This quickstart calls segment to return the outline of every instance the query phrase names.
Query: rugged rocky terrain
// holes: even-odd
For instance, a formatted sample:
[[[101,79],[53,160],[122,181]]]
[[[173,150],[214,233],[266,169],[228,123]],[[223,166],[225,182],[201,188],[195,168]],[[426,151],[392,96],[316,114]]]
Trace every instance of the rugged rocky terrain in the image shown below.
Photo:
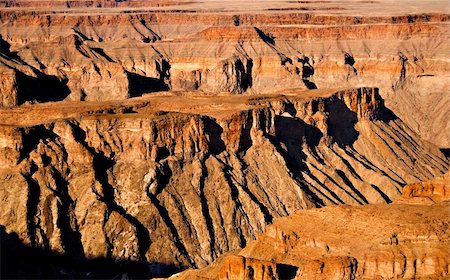
[[[444,131],[450,129],[448,119],[450,103],[448,50],[449,38],[449,9],[447,1],[404,1],[402,5],[387,1],[256,1],[250,7],[235,1],[206,2],[200,1],[53,1],[16,1],[6,1],[0,13],[0,30],[2,54],[0,58],[1,91],[0,98],[2,106],[20,105],[26,102],[64,100],[119,100],[160,90],[199,90],[206,93],[221,92],[261,94],[294,87],[303,88],[355,87],[366,86],[377,87],[389,106],[414,130],[424,138],[445,149],[450,148],[450,141]],[[90,9],[82,7],[99,6],[104,8]]]
[[[448,269],[450,260],[449,220],[450,206],[449,202],[450,182],[450,172],[443,177],[417,184],[407,185],[402,198],[389,205],[343,206],[328,206],[321,209],[299,211],[288,217],[277,219],[267,228],[265,232],[238,254],[228,254],[212,265],[202,270],[190,270],[170,278],[173,279],[388,279],[448,279],[449,273]]]
[[[431,206],[384,205],[399,199],[400,195],[415,196],[433,191],[435,202],[448,199],[448,191],[423,182],[448,172],[449,124],[450,104],[448,51],[450,15],[446,1],[405,1],[405,7],[388,1],[256,1],[250,8],[237,1],[16,1],[0,1],[0,219],[2,242],[10,259],[13,251],[21,253],[3,269],[10,277],[100,278],[166,276],[181,269],[205,267],[227,252],[243,248],[277,218],[292,215],[287,219],[297,222],[299,209],[326,208],[301,212],[313,220],[353,212],[357,228],[364,226],[371,214],[380,212],[379,226],[397,230],[392,223],[400,222],[408,241],[436,247],[436,251],[419,250],[415,256],[407,255],[408,271],[388,261],[375,270],[371,263],[386,252],[386,246],[366,257],[361,255],[367,247],[348,248],[340,243],[335,255],[330,256],[331,267],[343,267],[340,276],[375,277],[422,276],[410,270],[410,261],[425,261],[424,253],[440,255],[435,271],[422,275],[441,276],[448,274],[448,255],[440,254],[447,239],[418,240],[418,235],[433,234],[426,229],[415,235],[409,232],[416,222],[436,226],[427,219],[444,220],[445,203]],[[308,278],[320,260],[318,251],[311,251],[311,267],[285,260],[276,254],[273,260],[254,255],[250,244],[239,256],[221,258],[224,262],[236,263],[236,273],[248,273],[242,262],[254,257],[256,264],[267,261],[275,271],[277,264],[306,267],[301,274]],[[368,266],[367,273],[350,269],[355,261]],[[356,255],[346,260],[343,253],[347,249]],[[378,204],[359,208],[333,205],[354,205]],[[403,207],[410,207],[411,216],[402,212]],[[384,231],[373,241],[384,240]],[[429,215],[424,222],[416,215]],[[339,275],[332,269],[326,275]],[[383,218],[396,214],[393,220]],[[343,218],[342,226],[350,222]]]
[[[277,217],[289,215],[297,210],[336,204],[358,205],[390,202],[400,195],[404,185],[440,175],[448,170],[448,161],[436,147],[422,140],[391,112],[386,108],[375,87],[340,91],[293,91],[280,94],[253,96],[175,96],[168,94],[142,97],[125,102],[102,102],[55,103],[5,109],[0,112],[2,121],[2,154],[0,176],[2,183],[1,224],[32,246],[81,258],[112,258],[130,261],[169,264],[175,267],[203,267],[225,252],[243,247]],[[151,273],[163,273],[157,264]]]

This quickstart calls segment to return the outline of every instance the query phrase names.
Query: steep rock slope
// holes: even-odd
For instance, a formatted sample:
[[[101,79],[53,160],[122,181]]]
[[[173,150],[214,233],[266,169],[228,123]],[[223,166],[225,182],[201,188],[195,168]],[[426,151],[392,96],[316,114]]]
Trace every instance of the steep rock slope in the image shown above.
[[[133,99],[126,102],[100,102],[42,104],[0,110],[1,128],[1,194],[1,224],[31,246],[62,253],[77,259],[102,257],[156,264],[147,268],[151,275],[166,273],[176,267],[203,267],[225,252],[243,247],[277,217],[289,215],[300,209],[337,204],[362,204],[390,202],[400,194],[404,185],[442,174],[450,165],[436,147],[422,140],[386,107],[376,88],[360,88],[338,91],[287,91],[280,94],[254,96],[176,96],[164,94]]]
[[[235,255],[231,254],[226,255],[212,265],[202,270],[190,270],[174,276],[169,279],[327,279],[447,279],[449,274],[448,268],[450,261],[449,248],[449,215],[450,207],[448,193],[450,189],[450,172],[443,177],[439,177],[432,180],[406,186],[402,198],[393,204],[385,205],[368,205],[360,207],[350,206],[328,206],[321,209],[299,211],[288,217],[276,219],[257,240],[249,243],[245,249]],[[437,205],[433,200],[439,201]]]
[[[0,61],[0,69],[5,64],[20,74],[20,64],[27,64],[35,69],[33,75],[25,74],[26,81],[34,80],[38,90],[30,92],[19,89],[21,82],[12,88],[5,88],[0,95],[17,96],[17,98],[4,97],[1,106],[19,105],[28,102],[41,102],[59,100],[118,100],[163,90],[200,90],[206,94],[223,92],[260,94],[291,88],[319,88],[377,86],[391,109],[423,138],[447,150],[450,146],[450,140],[444,132],[450,129],[448,118],[450,105],[448,51],[446,47],[449,43],[449,10],[446,1],[434,1],[426,4],[422,1],[412,0],[396,6],[392,1],[334,1],[254,1],[252,7],[244,6],[237,1],[214,2],[194,1],[124,1],[120,2],[100,1],[61,1],[57,3],[45,1],[6,1],[5,7],[0,9],[0,46],[8,45],[12,56],[7,54],[9,62]],[[98,6],[96,10],[81,8],[87,5]],[[49,91],[54,94],[48,99]]]

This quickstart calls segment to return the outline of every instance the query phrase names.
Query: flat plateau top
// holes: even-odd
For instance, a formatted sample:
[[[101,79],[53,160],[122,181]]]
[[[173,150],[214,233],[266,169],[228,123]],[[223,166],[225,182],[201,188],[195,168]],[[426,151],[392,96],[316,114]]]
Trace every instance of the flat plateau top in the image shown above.
[[[28,126],[46,123],[58,120],[86,118],[132,118],[136,117],[143,118],[155,116],[163,112],[206,115],[218,119],[229,116],[235,113],[259,107],[265,107],[269,101],[283,100],[287,98],[297,98],[301,99],[324,98],[332,96],[337,91],[336,89],[318,90],[296,90],[294,89],[280,93],[255,95],[231,95],[229,94],[204,96],[204,93],[189,92],[185,92],[181,95],[173,92],[163,92],[145,95],[140,97],[119,101],[85,101],[51,102],[39,104],[25,105],[9,108],[0,108],[0,126]]]
[[[204,13],[223,14],[236,13],[240,14],[247,13],[290,13],[294,12],[305,13],[313,13],[319,15],[337,15],[370,16],[433,13],[450,13],[450,2],[446,0],[297,0],[251,0],[247,1],[231,0],[212,1],[208,0],[199,1],[195,0],[160,0],[152,1],[138,0],[116,1],[90,1],[84,0],[72,1],[58,0],[54,1],[46,0],[14,0],[12,1],[0,1],[0,11],[20,11],[47,12],[53,14],[102,14],[159,12],[164,13]]]

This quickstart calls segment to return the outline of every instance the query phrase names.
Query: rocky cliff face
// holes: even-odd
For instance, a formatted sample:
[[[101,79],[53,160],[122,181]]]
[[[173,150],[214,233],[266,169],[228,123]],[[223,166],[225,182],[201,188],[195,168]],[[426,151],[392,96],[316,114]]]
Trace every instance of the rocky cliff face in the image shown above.
[[[24,64],[33,66],[38,90],[21,92],[19,83],[7,92],[17,92],[17,101],[3,100],[2,106],[19,105],[27,101],[40,102],[51,100],[118,100],[169,89],[177,91],[198,90],[206,94],[227,92],[236,94],[245,93],[259,94],[293,88],[320,88],[377,86],[389,105],[410,127],[424,138],[444,149],[450,147],[448,138],[443,131],[450,129],[446,117],[449,113],[448,73],[450,67],[447,59],[448,31],[448,14],[432,5],[422,8],[423,14],[405,14],[408,6],[403,7],[404,11],[395,13],[399,7],[391,7],[392,15],[384,10],[390,4],[383,1],[354,5],[345,1],[331,1],[328,8],[322,3],[306,2],[274,3],[254,3],[255,12],[247,11],[238,5],[222,7],[220,3],[212,4],[209,14],[196,2],[183,2],[163,1],[150,3],[139,1],[108,2],[82,1],[53,4],[67,6],[49,14],[49,4],[45,1],[9,1],[8,8],[2,8],[0,15],[2,41],[10,50],[4,54],[0,63],[21,72]],[[117,7],[113,9],[97,9],[95,16],[81,8],[88,5],[102,7]],[[144,12],[134,7],[158,6],[153,10]],[[411,8],[422,5],[412,0]]]
[[[0,232],[11,265],[7,266],[10,277],[71,278],[143,278],[169,274],[184,268],[201,268],[211,263],[227,252],[243,248],[277,218],[294,214],[297,210],[343,204],[358,205],[390,203],[399,197],[423,194],[426,198],[416,198],[415,202],[439,201],[438,195],[446,192],[439,186],[419,182],[446,173],[450,164],[441,150],[450,147],[447,134],[450,96],[448,90],[448,15],[442,3],[407,0],[402,7],[391,1],[252,1],[252,8],[237,1],[58,1],[0,0],[0,212]],[[393,259],[398,260],[403,253],[409,261],[378,261],[378,254],[386,255],[385,237],[375,236],[379,251],[369,256],[361,256],[362,246],[351,258],[342,253],[349,248],[338,242],[326,263],[319,254],[314,261],[300,264],[245,255],[224,258],[225,266],[220,269],[219,277],[309,277],[313,271],[322,270],[325,276],[347,277],[445,276],[447,263],[424,257],[438,255],[446,236],[431,240],[432,249],[426,251],[424,243],[405,226],[406,241],[420,243],[417,252],[395,251]],[[357,218],[368,222],[378,206],[364,208]],[[379,206],[385,218],[399,211]],[[425,208],[411,206],[411,212],[421,216]],[[428,218],[442,220],[432,209]],[[381,226],[397,231],[394,225],[381,222]],[[340,215],[350,208],[334,207]],[[435,235],[424,229],[419,235]],[[321,216],[322,209],[308,213]],[[362,264],[368,269],[363,271],[355,269]]]
[[[210,97],[145,97],[121,104],[114,102],[99,108],[98,103],[88,102],[63,105],[36,105],[2,111],[1,144],[2,154],[0,176],[2,183],[1,195],[4,199],[0,224],[5,225],[7,232],[15,232],[26,244],[78,258],[111,258],[138,262],[168,264],[179,268],[204,266],[225,252],[243,247],[277,217],[289,215],[299,209],[338,204],[363,204],[390,202],[400,194],[404,185],[441,174],[448,169],[448,162],[437,148],[421,140],[385,107],[377,88],[361,88],[347,91],[319,91],[312,93],[287,92],[283,95]],[[148,268],[153,275],[164,272],[160,265]],[[45,116],[40,112],[53,112]]]
[[[449,203],[447,193],[450,189],[448,174],[429,181],[406,186],[404,190],[404,198],[390,205],[368,205],[360,207],[350,206],[329,206],[316,210],[299,211],[288,217],[276,219],[257,240],[250,243],[237,255],[229,254],[224,256],[212,265],[200,270],[190,270],[174,276],[169,279],[375,279],[386,278],[409,279],[444,279],[448,277],[448,265],[450,260],[447,229],[449,225],[448,217]],[[437,205],[431,198],[438,201]]]

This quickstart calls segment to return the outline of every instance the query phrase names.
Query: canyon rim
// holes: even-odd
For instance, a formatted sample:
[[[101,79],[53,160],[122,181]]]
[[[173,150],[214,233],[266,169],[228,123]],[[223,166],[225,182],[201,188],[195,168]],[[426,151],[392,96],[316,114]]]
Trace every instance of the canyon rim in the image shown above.
[[[0,0],[0,197],[1,279],[20,279],[155,279],[448,279],[450,275],[450,78],[449,35],[450,5],[447,0],[310,0],[306,1],[274,0],[237,1],[177,0],[57,0]]]

